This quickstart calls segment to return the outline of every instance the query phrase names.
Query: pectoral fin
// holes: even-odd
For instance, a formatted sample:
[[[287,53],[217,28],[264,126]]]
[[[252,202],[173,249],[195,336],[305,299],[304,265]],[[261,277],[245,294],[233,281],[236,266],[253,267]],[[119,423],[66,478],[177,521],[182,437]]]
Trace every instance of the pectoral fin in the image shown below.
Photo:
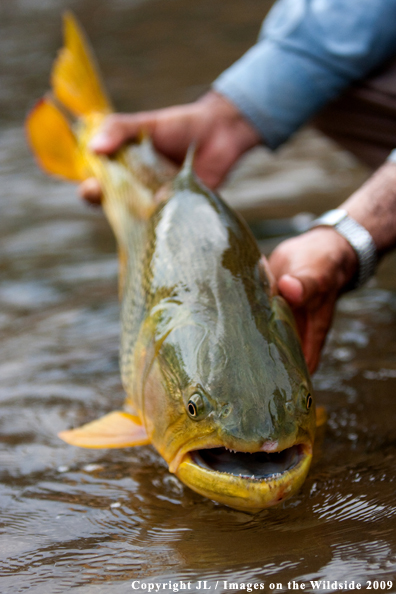
[[[317,407],[316,408],[316,426],[317,428],[321,427],[326,424],[327,419],[327,415],[325,407],[321,406]]]
[[[122,411],[114,411],[97,420],[86,424],[76,429],[63,431],[58,434],[60,438],[69,444],[81,447],[90,448],[117,448],[130,447],[149,444],[150,440],[138,416]]]

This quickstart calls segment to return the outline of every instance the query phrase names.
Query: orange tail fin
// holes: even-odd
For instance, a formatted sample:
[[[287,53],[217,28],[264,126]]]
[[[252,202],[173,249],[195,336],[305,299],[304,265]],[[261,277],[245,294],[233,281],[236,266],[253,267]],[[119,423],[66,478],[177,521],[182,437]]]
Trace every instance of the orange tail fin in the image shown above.
[[[111,104],[104,89],[94,57],[84,33],[71,13],[67,12],[64,16],[64,46],[60,51],[53,67],[51,79],[52,86],[55,96],[71,113],[77,117],[87,115],[93,112],[108,113],[112,110]]]
[[[60,176],[73,181],[80,181],[86,178],[75,137],[65,116],[49,99],[45,98],[38,102],[28,115],[26,122],[26,131],[32,149],[41,167],[48,173]]]

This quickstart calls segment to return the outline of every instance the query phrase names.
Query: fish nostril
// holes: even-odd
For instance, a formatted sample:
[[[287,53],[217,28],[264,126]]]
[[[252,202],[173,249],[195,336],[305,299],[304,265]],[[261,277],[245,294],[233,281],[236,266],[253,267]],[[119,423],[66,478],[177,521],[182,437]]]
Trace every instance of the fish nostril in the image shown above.
[[[294,407],[292,402],[286,402],[285,405],[285,407],[288,413],[291,414],[294,412]]]
[[[220,413],[220,416],[223,418],[227,417],[231,413],[232,407],[228,404],[227,404],[223,406]]]

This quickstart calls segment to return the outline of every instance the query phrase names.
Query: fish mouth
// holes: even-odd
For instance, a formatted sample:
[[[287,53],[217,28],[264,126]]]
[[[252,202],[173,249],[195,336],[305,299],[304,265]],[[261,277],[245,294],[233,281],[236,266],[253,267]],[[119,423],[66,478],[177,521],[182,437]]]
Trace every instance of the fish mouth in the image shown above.
[[[298,444],[279,452],[274,452],[270,453],[262,451],[251,453],[230,450],[224,447],[196,450],[190,452],[191,461],[199,466],[212,471],[225,473],[242,478],[256,480],[270,480],[271,478],[278,477],[295,467],[302,460],[304,453],[303,445]]]
[[[219,447],[191,450],[185,455],[176,472],[177,476],[192,489],[205,496],[236,509],[254,512],[277,504],[295,494],[303,484],[309,469],[312,457],[312,445],[308,443],[300,443],[280,451],[259,451],[253,452],[233,451],[223,447]]]

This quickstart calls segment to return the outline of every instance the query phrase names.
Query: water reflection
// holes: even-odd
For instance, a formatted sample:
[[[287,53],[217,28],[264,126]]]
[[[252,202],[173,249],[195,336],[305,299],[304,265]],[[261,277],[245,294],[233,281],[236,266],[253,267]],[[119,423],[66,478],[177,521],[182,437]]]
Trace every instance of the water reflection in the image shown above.
[[[395,462],[396,431],[394,421],[396,310],[394,257],[384,263],[377,283],[343,299],[315,384],[319,399],[327,408],[329,421],[317,450],[314,466],[300,494],[280,507],[253,516],[217,505],[191,492],[169,474],[161,458],[149,447],[118,451],[84,451],[67,446],[56,438],[56,431],[83,423],[119,406],[123,400],[118,368],[119,321],[114,242],[101,213],[83,208],[74,197],[73,188],[47,179],[37,170],[25,146],[21,123],[27,108],[46,88],[51,60],[60,42],[59,12],[67,7],[75,9],[88,29],[119,107],[146,108],[191,99],[199,94],[211,79],[252,42],[268,3],[257,0],[189,0],[132,2],[76,0],[0,2],[2,33],[0,39],[0,181],[1,236],[0,341],[0,502],[2,513],[1,560],[2,591],[52,594],[76,588],[81,594],[130,592],[132,579],[233,581],[260,582],[321,579],[396,579]],[[283,152],[283,170],[281,160],[259,153],[234,176],[234,185],[227,189],[230,198],[241,195],[244,182],[251,184],[251,171],[258,171],[251,196],[261,194],[260,175],[266,174],[265,192],[279,197],[275,213],[273,200],[269,216],[290,216],[298,210],[324,209],[331,200],[340,199],[366,175],[341,153],[309,133]],[[292,208],[280,198],[290,186],[300,187]],[[289,181],[293,168],[307,172],[300,186]],[[335,189],[323,183],[340,172],[342,183]],[[262,245],[267,251],[274,244],[272,240]]]

